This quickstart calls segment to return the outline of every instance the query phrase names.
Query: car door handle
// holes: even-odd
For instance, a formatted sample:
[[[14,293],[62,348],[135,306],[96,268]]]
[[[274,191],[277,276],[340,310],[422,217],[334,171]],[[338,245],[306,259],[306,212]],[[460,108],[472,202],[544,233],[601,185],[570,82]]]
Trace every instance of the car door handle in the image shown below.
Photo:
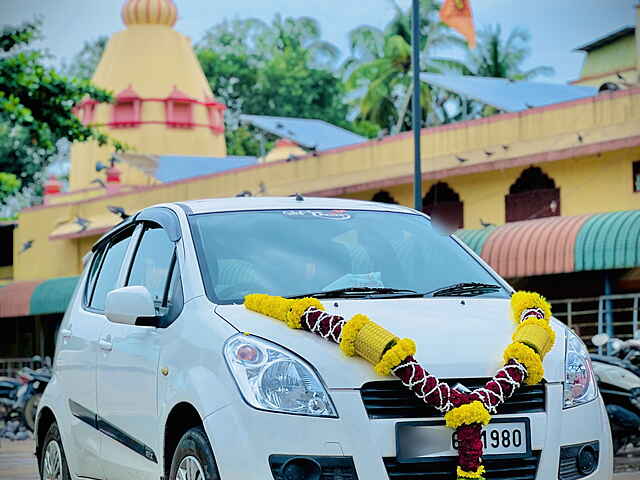
[[[64,339],[68,339],[72,336],[72,332],[71,329],[62,329],[61,332],[61,334]]]
[[[106,339],[100,339],[99,343],[101,350],[106,351],[108,351],[107,352],[112,350],[112,342]]]

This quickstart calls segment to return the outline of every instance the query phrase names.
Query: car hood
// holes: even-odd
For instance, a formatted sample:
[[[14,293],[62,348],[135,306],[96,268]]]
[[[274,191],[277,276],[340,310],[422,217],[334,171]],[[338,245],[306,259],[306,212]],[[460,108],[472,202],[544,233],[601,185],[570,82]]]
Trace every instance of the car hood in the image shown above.
[[[468,298],[426,299],[416,299],[344,300],[323,302],[328,313],[340,315],[348,319],[358,313],[364,314],[399,337],[413,339],[417,345],[416,357],[425,369],[443,379],[451,378],[492,377],[502,364],[502,352],[511,341],[514,325],[511,319],[509,299]],[[374,372],[370,364],[359,358],[347,359],[335,345],[309,332],[289,329],[284,323],[263,315],[248,310],[241,305],[219,305],[215,311],[240,331],[261,337],[281,345],[303,357],[316,368],[329,388],[358,388],[366,382],[384,379]],[[557,336],[555,345],[544,361],[546,382],[561,382],[564,376],[564,360],[565,328],[560,322],[553,320],[553,326]]]

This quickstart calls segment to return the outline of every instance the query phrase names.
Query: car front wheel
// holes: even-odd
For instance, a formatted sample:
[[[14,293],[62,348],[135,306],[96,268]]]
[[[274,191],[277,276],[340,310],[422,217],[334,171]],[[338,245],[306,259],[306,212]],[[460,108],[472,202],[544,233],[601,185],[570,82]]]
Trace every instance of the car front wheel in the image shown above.
[[[202,427],[194,427],[187,431],[182,437],[179,442],[172,459],[170,475],[170,480],[219,480],[219,476],[214,456],[208,440]]]
[[[54,422],[49,429],[45,437],[43,444],[40,466],[41,480],[70,480],[70,475],[57,424]]]

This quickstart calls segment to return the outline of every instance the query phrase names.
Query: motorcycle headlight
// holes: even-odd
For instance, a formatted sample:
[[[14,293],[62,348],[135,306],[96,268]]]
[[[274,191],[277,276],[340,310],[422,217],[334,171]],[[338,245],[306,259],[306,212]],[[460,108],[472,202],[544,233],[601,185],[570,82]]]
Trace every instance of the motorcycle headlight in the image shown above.
[[[564,399],[564,408],[569,408],[589,402],[595,399],[598,395],[598,391],[588,350],[585,345],[577,335],[571,331],[568,331],[566,341],[565,366]]]
[[[240,334],[229,339],[224,346],[224,356],[234,379],[245,401],[254,408],[269,411],[310,416],[337,417],[335,408],[326,390],[317,373],[300,357],[268,341],[251,336]]]

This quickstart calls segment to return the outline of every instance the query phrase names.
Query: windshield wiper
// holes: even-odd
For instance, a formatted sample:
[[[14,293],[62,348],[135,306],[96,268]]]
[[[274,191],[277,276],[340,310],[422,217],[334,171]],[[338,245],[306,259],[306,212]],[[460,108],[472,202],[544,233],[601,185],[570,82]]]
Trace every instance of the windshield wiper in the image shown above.
[[[288,296],[285,298],[294,299],[307,297],[324,298],[356,298],[369,297],[375,295],[392,295],[394,298],[399,297],[420,297],[424,295],[413,290],[405,289],[400,289],[384,287],[349,287],[338,289],[307,293],[303,294]]]
[[[473,282],[465,282],[451,285],[437,289],[427,293],[426,295],[430,295],[434,297],[439,296],[476,296],[488,293],[497,292],[503,288],[498,285]]]

